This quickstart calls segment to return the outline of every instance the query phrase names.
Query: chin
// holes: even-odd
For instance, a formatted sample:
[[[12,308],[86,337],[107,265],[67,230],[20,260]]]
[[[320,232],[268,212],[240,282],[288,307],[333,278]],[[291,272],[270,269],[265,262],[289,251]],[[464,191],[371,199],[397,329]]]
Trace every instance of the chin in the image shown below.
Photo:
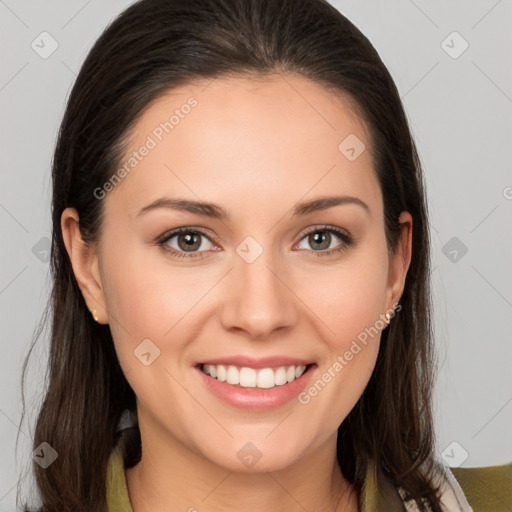
[[[281,470],[296,464],[302,451],[300,448],[295,448],[291,444],[286,446],[281,443],[270,442],[264,438],[260,441],[256,440],[252,441],[236,441],[231,439],[229,443],[217,444],[218,449],[213,452],[210,445],[207,452],[202,452],[203,456],[212,463],[233,472],[242,473],[254,473],[273,472]]]

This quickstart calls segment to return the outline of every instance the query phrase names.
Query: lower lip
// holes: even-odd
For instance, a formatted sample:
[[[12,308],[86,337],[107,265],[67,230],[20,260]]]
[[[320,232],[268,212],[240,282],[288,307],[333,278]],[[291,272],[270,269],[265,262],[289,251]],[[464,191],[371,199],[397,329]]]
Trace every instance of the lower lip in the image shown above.
[[[317,366],[313,364],[300,377],[289,383],[273,387],[268,389],[255,388],[247,388],[222,382],[205,374],[198,366],[194,369],[199,373],[200,377],[210,391],[219,398],[231,405],[235,407],[247,410],[260,411],[276,408],[285,404],[297,396],[306,386]]]

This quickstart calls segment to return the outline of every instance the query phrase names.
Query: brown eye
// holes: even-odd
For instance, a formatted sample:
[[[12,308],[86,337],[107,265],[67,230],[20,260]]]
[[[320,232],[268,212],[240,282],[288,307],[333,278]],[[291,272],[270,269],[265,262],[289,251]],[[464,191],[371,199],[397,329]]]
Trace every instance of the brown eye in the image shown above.
[[[308,242],[311,247],[321,250],[324,250],[329,248],[331,241],[331,233],[327,231],[323,230],[322,231],[318,231],[312,234],[308,235]]]
[[[318,256],[326,256],[348,249],[354,242],[352,237],[334,227],[326,226],[322,227],[314,227],[304,234],[298,247],[308,250]],[[299,246],[305,242],[307,242],[308,247],[301,247]],[[341,240],[341,244],[339,241],[336,246],[336,239]]]
[[[192,258],[197,257],[203,257],[211,248],[212,242],[206,234],[200,231],[187,228],[180,228],[164,236],[158,243],[162,248],[177,257],[188,257]]]
[[[200,248],[201,244],[201,235],[194,233],[188,233],[186,234],[182,234],[178,235],[177,239],[177,243],[180,249],[188,252],[190,251],[194,251]]]

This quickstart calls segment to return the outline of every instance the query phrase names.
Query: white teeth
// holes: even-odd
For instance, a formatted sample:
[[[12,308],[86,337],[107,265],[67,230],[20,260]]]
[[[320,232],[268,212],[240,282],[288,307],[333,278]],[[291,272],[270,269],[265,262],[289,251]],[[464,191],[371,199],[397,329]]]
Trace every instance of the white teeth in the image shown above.
[[[229,366],[227,369],[227,373],[226,382],[229,384],[235,385],[239,384],[240,380],[240,373],[236,367],[234,366]]]
[[[257,375],[255,370],[251,368],[244,367],[240,369],[239,376],[239,380],[240,386],[245,387],[255,387],[256,385]]]
[[[302,375],[306,369],[305,365],[274,368],[265,368],[257,370],[249,367],[243,367],[239,368],[232,365],[227,366],[223,365],[202,365],[202,371],[206,374],[222,382],[226,382],[232,385],[239,385],[242,387],[268,389],[291,382]]]
[[[211,365],[210,364],[210,368],[217,368],[213,371],[215,372],[216,370],[217,375],[216,376],[217,380],[221,381],[222,382],[226,381],[227,375],[226,368],[222,365],[217,366]],[[215,376],[211,374],[214,372],[210,372],[210,375]]]
[[[266,368],[258,371],[257,380],[257,387],[260,388],[266,389],[270,388],[275,387],[276,384],[275,379],[275,375],[274,371],[270,368]],[[243,367],[242,370],[243,372]]]
[[[287,383],[287,380],[286,371],[285,367],[281,367],[276,370],[275,375],[275,384],[278,385],[282,385]]]
[[[298,378],[304,373],[306,367],[304,366],[297,366],[295,372],[295,377]]]

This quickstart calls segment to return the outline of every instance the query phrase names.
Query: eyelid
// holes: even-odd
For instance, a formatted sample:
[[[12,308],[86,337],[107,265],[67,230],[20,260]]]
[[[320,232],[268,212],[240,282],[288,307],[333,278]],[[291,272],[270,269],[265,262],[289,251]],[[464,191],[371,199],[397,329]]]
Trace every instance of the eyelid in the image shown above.
[[[183,233],[193,233],[207,238],[212,244],[221,245],[216,242],[216,237],[209,234],[207,229],[193,226],[183,226],[169,231],[157,239],[157,244],[167,251],[178,257],[187,257],[191,259],[205,257],[204,254],[211,251],[202,251],[192,252],[180,251],[166,246],[166,243],[173,238]],[[343,229],[332,225],[324,224],[319,224],[308,227],[300,233],[300,237],[293,247],[303,241],[309,234],[321,231],[325,231],[330,232],[342,240],[342,244],[341,250],[346,249],[355,242],[355,237]],[[315,251],[311,249],[306,249],[306,251],[315,253],[318,257],[323,255],[328,256],[340,250],[340,248],[321,251]]]
[[[324,224],[318,224],[320,225],[315,225],[308,228],[304,231],[301,232],[301,236],[300,241],[309,234],[314,233],[320,231],[326,231],[333,232],[339,236],[344,236],[348,238],[353,238],[347,231],[342,228],[337,227],[332,225]]]
[[[156,243],[163,243],[176,236],[183,233],[196,233],[201,235],[207,238],[212,242],[216,242],[216,236],[210,233],[208,229],[191,226],[185,226],[181,227],[175,228],[166,232],[162,235],[157,238]]]
[[[330,256],[348,249],[352,246],[354,246],[357,240],[356,237],[351,234],[346,230],[332,225],[324,224],[312,226],[303,231],[298,241],[294,246],[301,243],[307,236],[313,233],[324,231],[325,232],[329,232],[333,234],[343,242],[336,247],[328,250],[320,251],[315,251],[311,249],[306,249],[307,252],[312,253],[317,257]]]

